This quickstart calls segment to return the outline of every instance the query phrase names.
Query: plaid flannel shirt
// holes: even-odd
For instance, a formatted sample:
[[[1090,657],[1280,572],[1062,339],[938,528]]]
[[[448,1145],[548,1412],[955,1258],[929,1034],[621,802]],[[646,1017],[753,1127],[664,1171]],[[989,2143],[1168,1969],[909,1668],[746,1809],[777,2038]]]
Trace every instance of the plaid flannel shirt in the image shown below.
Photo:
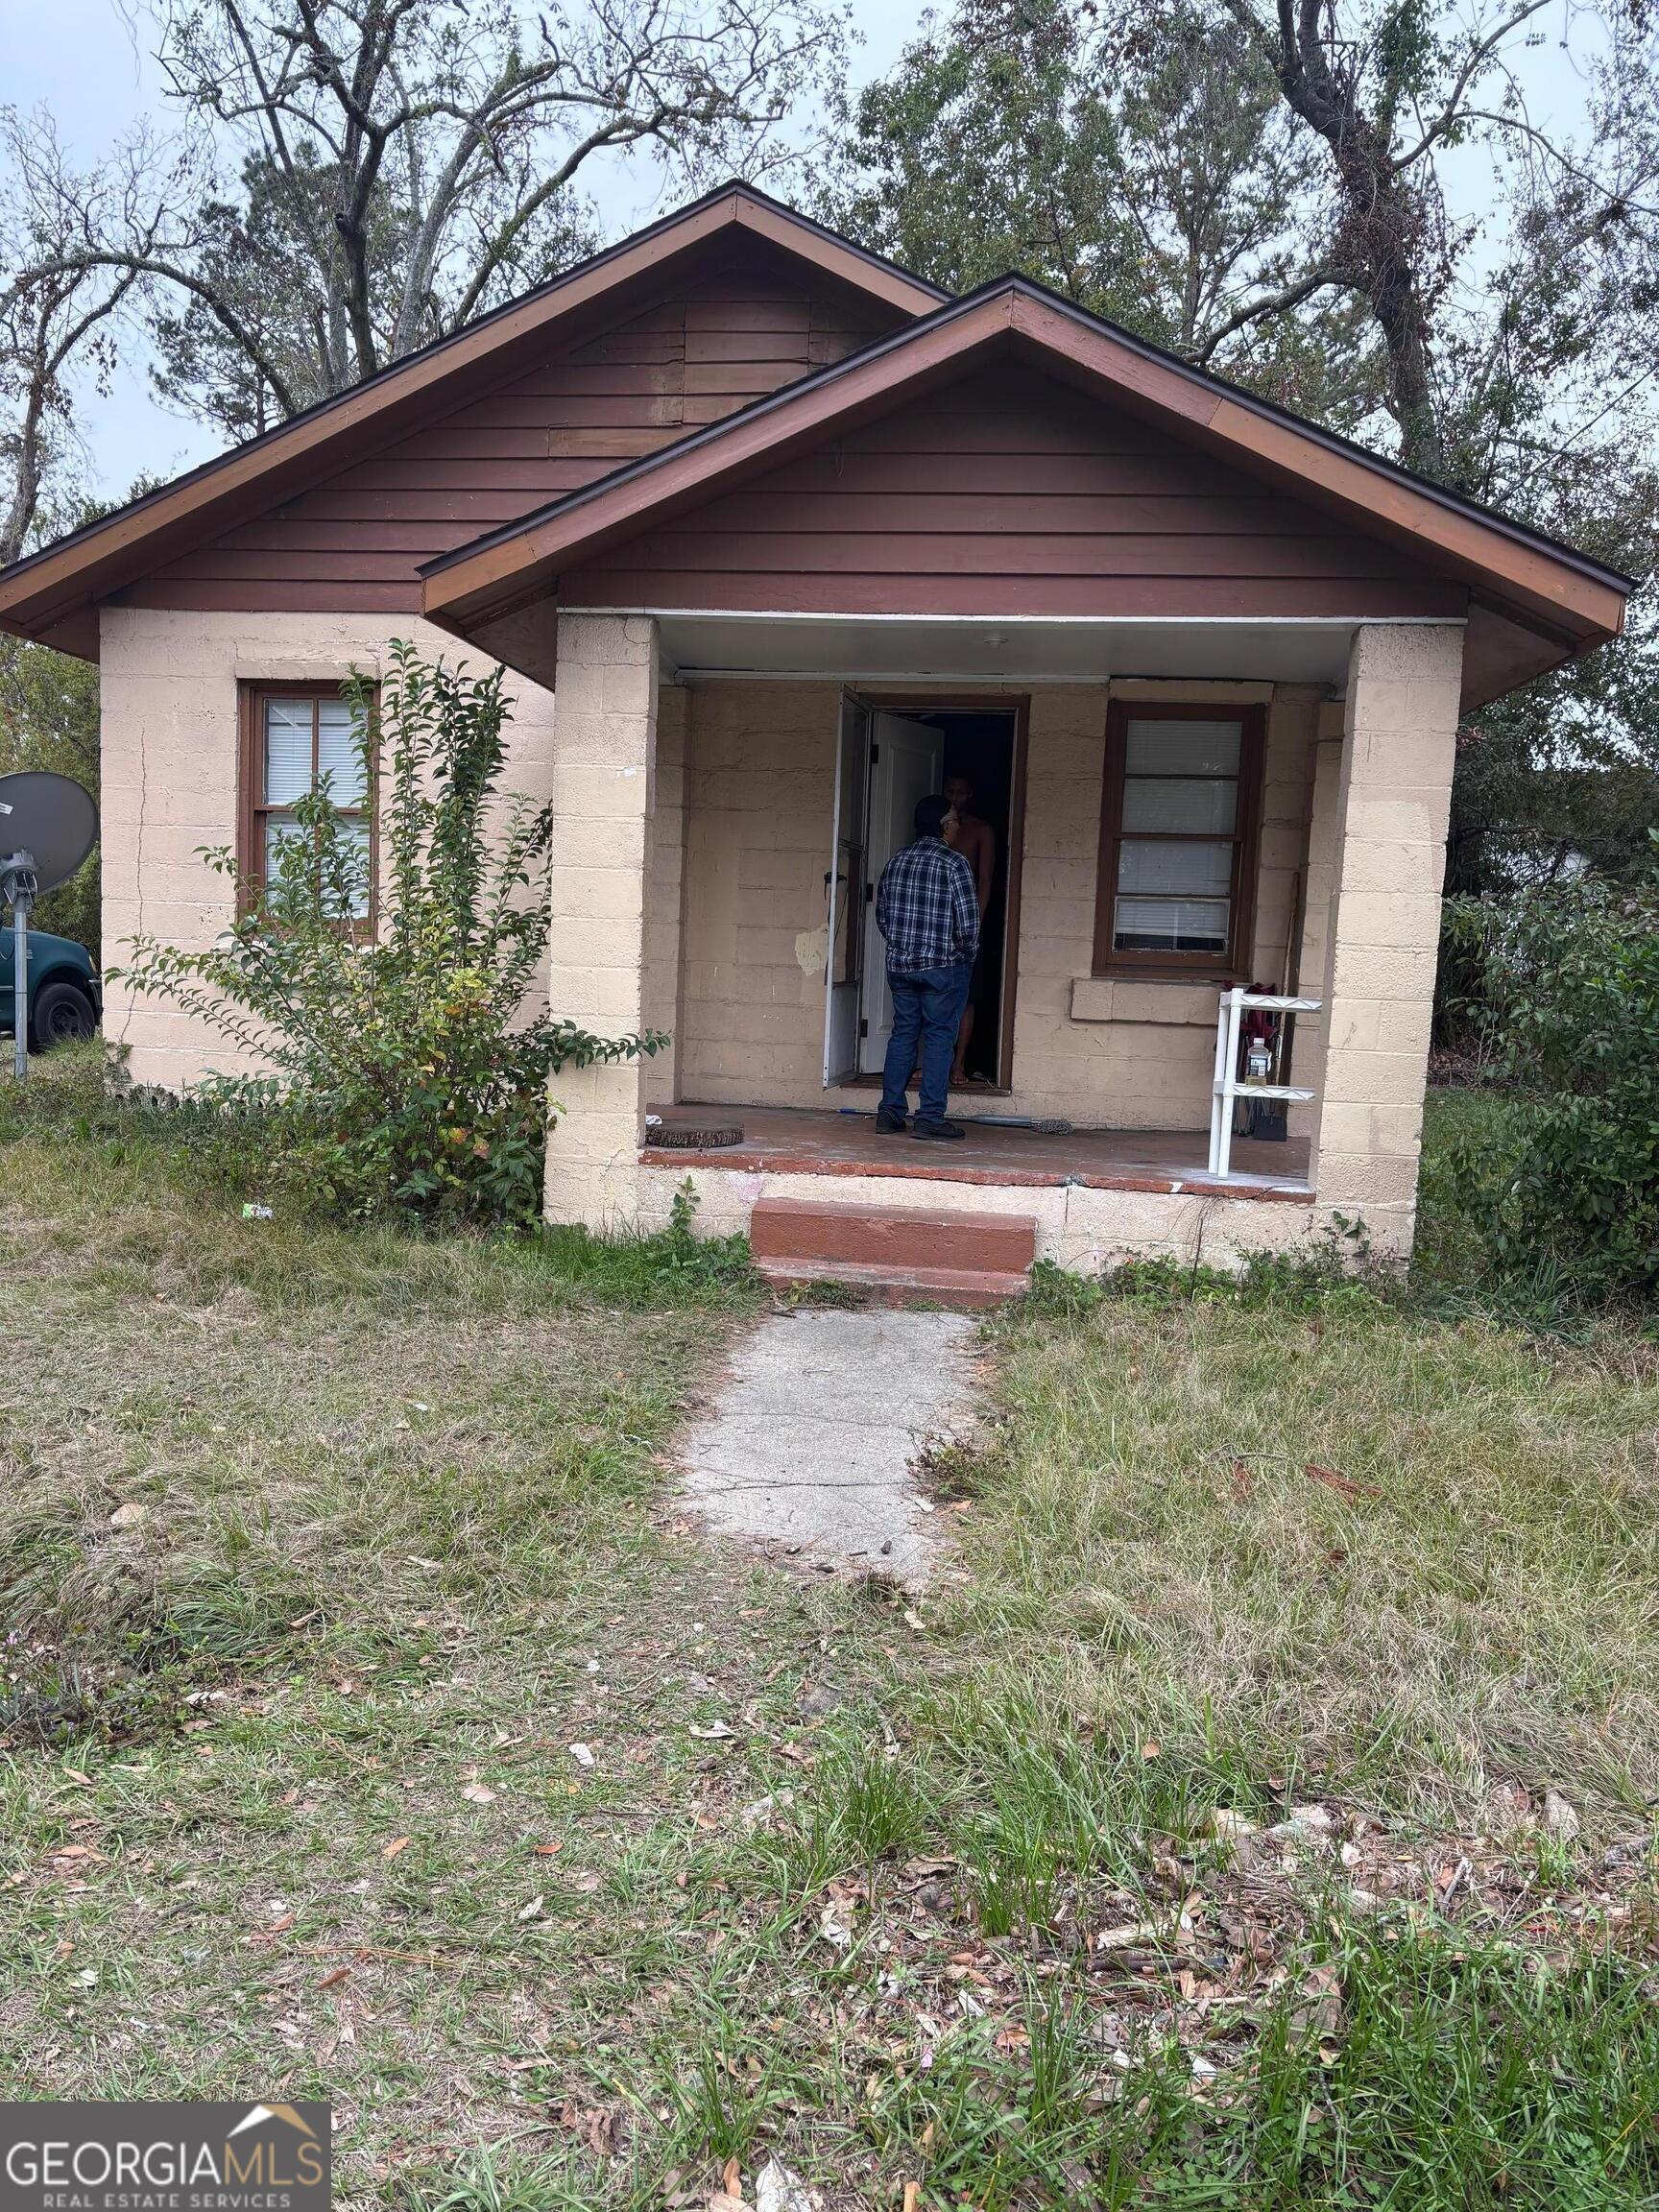
[[[887,969],[900,974],[913,974],[974,960],[979,940],[979,913],[974,874],[965,857],[937,838],[923,837],[897,853],[884,868],[877,894],[877,924],[886,943]]]

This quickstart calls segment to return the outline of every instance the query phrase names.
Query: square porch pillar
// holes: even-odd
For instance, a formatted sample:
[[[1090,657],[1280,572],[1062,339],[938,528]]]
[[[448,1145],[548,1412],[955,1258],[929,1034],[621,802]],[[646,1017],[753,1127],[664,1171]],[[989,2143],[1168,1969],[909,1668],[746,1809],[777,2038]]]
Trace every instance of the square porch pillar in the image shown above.
[[[1435,982],[1445,848],[1459,707],[1464,633],[1460,624],[1365,625],[1356,633],[1348,673],[1325,990],[1325,1058],[1313,1148],[1313,1179],[1319,1214],[1361,1218],[1379,1254],[1406,1261],[1413,1239],[1427,1066]]]
[[[562,614],[559,619],[552,730],[549,986],[552,1011],[601,1036],[638,1034],[645,1024],[651,832],[654,810],[659,650],[656,620],[645,615]],[[604,1229],[629,1229],[637,1221],[646,1060],[557,1070],[549,1087],[554,1118],[547,1147],[543,1212],[548,1219]]]

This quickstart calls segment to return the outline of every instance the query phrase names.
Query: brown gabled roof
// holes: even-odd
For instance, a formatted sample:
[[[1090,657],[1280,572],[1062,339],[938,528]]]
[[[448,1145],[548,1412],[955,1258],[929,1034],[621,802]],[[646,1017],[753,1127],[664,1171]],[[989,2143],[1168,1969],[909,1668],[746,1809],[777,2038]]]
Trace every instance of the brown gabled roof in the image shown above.
[[[1525,631],[1539,642],[1530,665],[1505,646],[1486,696],[1618,633],[1632,580],[1566,545],[1455,494],[1178,359],[1022,277],[1010,276],[943,306],[839,362],[422,566],[423,609],[430,618],[466,636],[551,589],[557,577],[608,546],[960,375],[981,359],[1008,353],[1168,429],[1209,453],[1417,556],[1430,570],[1461,580],[1483,598],[1488,630]]]
[[[0,571],[0,629],[97,658],[97,601],[173,558],[393,441],[508,373],[517,358],[678,257],[736,232],[783,251],[888,310],[910,317],[930,311],[948,295],[739,181],[729,182],[474,323]]]

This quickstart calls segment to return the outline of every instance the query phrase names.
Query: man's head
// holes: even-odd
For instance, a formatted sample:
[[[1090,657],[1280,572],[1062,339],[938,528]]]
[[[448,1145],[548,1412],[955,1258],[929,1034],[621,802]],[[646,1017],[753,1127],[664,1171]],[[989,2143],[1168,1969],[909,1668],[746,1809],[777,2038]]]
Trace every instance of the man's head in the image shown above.
[[[974,788],[971,781],[967,777],[958,774],[948,777],[944,780],[943,789],[945,798],[952,810],[961,813],[968,808],[974,794]]]
[[[940,838],[943,834],[945,822],[951,809],[947,798],[939,794],[927,794],[917,803],[913,817],[914,832],[917,838]]]

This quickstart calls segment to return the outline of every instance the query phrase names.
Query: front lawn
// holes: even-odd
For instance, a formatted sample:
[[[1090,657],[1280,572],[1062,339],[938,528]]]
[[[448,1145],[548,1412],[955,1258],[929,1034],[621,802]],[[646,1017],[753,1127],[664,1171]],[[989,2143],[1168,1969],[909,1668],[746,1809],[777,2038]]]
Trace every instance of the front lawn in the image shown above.
[[[1659,1789],[1659,1357],[1628,1321],[1544,1336],[1458,1306],[1448,1258],[1431,1303],[1284,1283],[1273,1294],[1106,1296],[1058,1283],[989,1324],[982,1443],[931,1470],[953,1562],[928,1599],[779,1573],[707,1545],[675,1508],[659,1455],[762,1297],[733,1252],[414,1238],[241,1217],[237,1166],[48,1063],[28,1100],[0,1095],[0,1203],[8,1228],[0,1716],[0,2074],[12,2096],[329,2098],[341,2202],[485,2211],[754,2200],[772,2155],[842,2206],[1097,2202],[1192,2207],[1609,2207],[1659,2201],[1650,1804]]]

